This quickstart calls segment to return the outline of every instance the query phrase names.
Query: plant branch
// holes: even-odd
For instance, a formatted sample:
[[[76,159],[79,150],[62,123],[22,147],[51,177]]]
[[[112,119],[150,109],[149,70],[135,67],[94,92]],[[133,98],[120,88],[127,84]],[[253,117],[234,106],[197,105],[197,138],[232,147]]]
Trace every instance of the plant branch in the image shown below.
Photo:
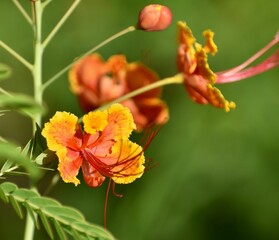
[[[60,20],[50,33],[44,41],[42,45],[43,48],[45,48],[57,32],[65,22],[75,9],[81,1],[82,0],[75,0],[71,6],[68,10]]]
[[[32,24],[32,20],[31,18],[22,6],[18,1],[19,0],[13,0],[13,2],[18,9],[21,13],[23,16],[27,21],[31,26]]]
[[[94,52],[103,46],[114,40],[119,37],[124,35],[137,29],[136,28],[135,26],[129,26],[129,27],[115,34],[102,42],[85,53],[81,56],[77,58],[71,63],[67,66],[61,70],[56,74],[44,83],[42,87],[44,91],[51,83],[52,83],[56,80],[62,75],[66,72],[77,62],[81,59],[90,54]]]
[[[8,52],[19,61],[28,68],[28,69],[32,71],[33,67],[33,65],[25,59],[19,54],[6,44],[2,41],[0,39],[0,46]]]

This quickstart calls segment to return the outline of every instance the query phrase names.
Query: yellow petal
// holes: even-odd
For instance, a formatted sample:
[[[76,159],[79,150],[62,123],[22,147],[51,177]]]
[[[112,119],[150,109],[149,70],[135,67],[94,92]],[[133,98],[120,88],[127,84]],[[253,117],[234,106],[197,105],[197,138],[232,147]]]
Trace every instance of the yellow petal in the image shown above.
[[[138,178],[140,178],[144,172],[144,166],[145,158],[142,149],[142,147],[128,140],[124,141],[118,141],[113,147],[111,156],[118,159],[118,161],[116,165],[112,170],[113,176],[112,178],[114,182],[121,184],[127,184],[132,182]]]
[[[132,132],[136,127],[135,123],[134,122],[133,117],[129,109],[120,104],[114,104],[109,107],[107,111],[108,113],[108,124],[103,133],[103,136],[107,139],[120,140],[118,139],[127,140]]]
[[[90,134],[94,134],[98,131],[103,131],[106,126],[107,126],[108,122],[107,120],[108,116],[108,112],[106,111],[95,111],[91,112],[87,113],[89,114],[84,115],[83,120],[85,133],[86,132]]]
[[[56,112],[56,114],[51,118],[49,122],[45,123],[44,127],[42,131],[42,134],[46,139],[49,150],[56,151],[60,149],[65,147],[74,136],[76,132],[78,119],[75,115],[65,112]]]

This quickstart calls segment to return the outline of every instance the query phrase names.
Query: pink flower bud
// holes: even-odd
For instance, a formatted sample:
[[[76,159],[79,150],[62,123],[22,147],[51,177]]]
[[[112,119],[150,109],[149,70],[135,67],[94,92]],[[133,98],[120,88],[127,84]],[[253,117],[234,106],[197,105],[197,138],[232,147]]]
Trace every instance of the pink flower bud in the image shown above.
[[[158,31],[166,29],[171,23],[172,21],[172,14],[169,8],[168,7],[157,4],[150,4],[152,5],[148,5],[142,9],[139,15],[138,22],[138,27],[143,30],[148,31]]]

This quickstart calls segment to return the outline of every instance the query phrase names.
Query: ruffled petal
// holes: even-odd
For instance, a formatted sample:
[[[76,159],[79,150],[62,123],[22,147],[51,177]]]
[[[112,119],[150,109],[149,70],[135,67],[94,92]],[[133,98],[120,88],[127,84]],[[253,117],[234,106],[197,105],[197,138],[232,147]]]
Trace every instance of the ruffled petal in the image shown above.
[[[62,178],[64,182],[69,183],[74,183],[76,187],[80,182],[76,177],[78,174],[80,167],[82,163],[82,159],[78,152],[74,151],[72,151],[66,148],[62,148],[56,152],[56,156],[57,155],[59,160],[58,169]]]
[[[98,131],[103,131],[104,129],[108,124],[108,112],[106,111],[92,111],[94,112],[89,112],[89,113],[83,116],[84,130],[89,134],[94,134]]]
[[[108,115],[107,122],[108,120],[108,125],[107,125],[102,133],[102,136],[103,140],[114,140],[116,141],[121,139],[124,140],[128,139],[133,130],[137,127],[136,126],[133,120],[133,117],[129,109],[125,107],[121,104],[112,104],[107,110]]]
[[[78,123],[78,119],[75,115],[65,112],[56,112],[56,114],[51,118],[49,122],[45,123],[44,127],[42,131],[42,135],[46,138],[47,144],[49,149],[53,151],[57,151],[62,148],[64,148],[73,143],[75,135],[78,130],[79,127],[77,123]]]
[[[128,140],[124,141],[120,141],[115,144],[112,150],[112,153],[110,157],[117,159],[117,163],[116,163],[114,168],[111,170],[112,176],[112,180],[117,183],[122,184],[127,184],[132,182],[138,178],[140,178],[144,172],[144,166],[145,158],[143,152],[142,147]]]

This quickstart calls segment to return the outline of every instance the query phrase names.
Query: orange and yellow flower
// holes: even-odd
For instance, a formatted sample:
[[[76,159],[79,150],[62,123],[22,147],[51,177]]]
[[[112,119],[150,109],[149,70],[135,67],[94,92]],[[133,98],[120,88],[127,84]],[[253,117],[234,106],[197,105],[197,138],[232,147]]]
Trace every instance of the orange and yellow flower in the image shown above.
[[[46,138],[47,144],[50,150],[55,152],[59,159],[58,170],[64,182],[75,184],[77,186],[80,182],[77,177],[80,168],[82,169],[83,177],[88,186],[93,187],[98,187],[103,183],[106,177],[111,178],[115,183],[124,184],[128,184],[141,177],[144,171],[144,165],[145,159],[142,147],[129,140],[129,136],[136,127],[129,109],[119,104],[114,104],[106,110],[100,111],[90,112],[83,117],[83,128],[78,122],[78,118],[73,114],[65,112],[57,112],[45,125],[42,131],[42,135]]]
[[[226,111],[235,108],[235,103],[226,100],[220,91],[214,85],[216,81],[216,75],[210,68],[207,61],[207,53],[211,53],[213,56],[217,51],[217,47],[213,40],[214,33],[210,30],[206,30],[203,34],[206,40],[205,46],[202,46],[196,42],[191,30],[185,22],[179,21],[177,25],[178,29],[177,39],[179,44],[177,62],[179,71],[184,74],[184,83],[185,87],[189,94],[192,100],[200,104],[210,104],[218,108],[222,108]]]
[[[114,55],[105,62],[99,54],[93,54],[83,59],[73,66],[69,74],[70,86],[73,93],[77,95],[81,107],[87,112],[97,108],[137,89],[159,80],[158,75],[146,66],[138,62],[128,63],[124,55]],[[158,88],[157,89],[151,90],[128,100],[121,102],[124,106],[129,108],[134,118],[135,123],[137,127],[137,131],[140,131],[147,127],[155,124],[162,125],[167,121],[169,117],[168,108],[165,102],[160,98],[162,89]]]

